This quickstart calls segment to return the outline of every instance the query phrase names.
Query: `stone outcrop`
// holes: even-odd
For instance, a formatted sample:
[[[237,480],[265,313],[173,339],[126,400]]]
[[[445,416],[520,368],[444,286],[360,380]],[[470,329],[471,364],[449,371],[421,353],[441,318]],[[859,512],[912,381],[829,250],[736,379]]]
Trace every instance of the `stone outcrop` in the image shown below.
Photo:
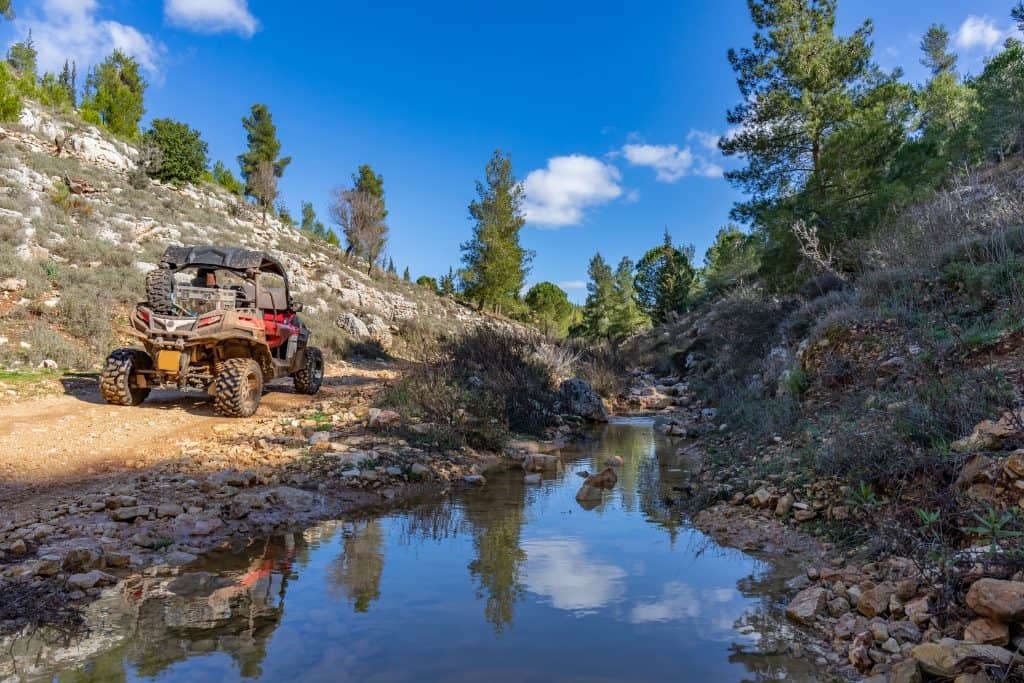
[[[599,394],[585,380],[575,378],[563,381],[559,389],[559,408],[562,413],[576,416],[592,422],[608,422],[608,412]]]

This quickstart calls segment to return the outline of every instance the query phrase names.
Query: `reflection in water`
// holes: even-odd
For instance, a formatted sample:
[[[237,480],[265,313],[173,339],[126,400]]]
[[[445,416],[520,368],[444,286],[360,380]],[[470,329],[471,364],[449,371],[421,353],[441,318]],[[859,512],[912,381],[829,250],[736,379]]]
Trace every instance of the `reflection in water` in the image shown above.
[[[622,583],[627,574],[623,569],[613,564],[603,563],[587,556],[585,545],[576,539],[528,541],[525,545],[528,562],[527,588],[533,593],[549,598],[552,606],[558,609],[580,612],[586,612],[605,607],[620,596],[624,590]]]
[[[646,423],[610,424],[596,433],[597,440],[563,457],[567,470],[537,486],[525,486],[521,473],[489,475],[487,486],[373,519],[324,523],[298,534],[275,538],[211,560],[201,571],[134,578],[89,607],[90,634],[69,648],[34,639],[1,640],[0,681],[17,671],[26,680],[50,680],[57,671],[61,682],[122,681],[152,678],[169,681],[276,680],[429,681],[468,680],[818,680],[807,666],[782,654],[793,635],[778,614],[779,581],[746,555],[720,549],[684,523],[665,501],[686,478],[670,445]],[[574,500],[579,470],[597,471],[609,454],[624,457],[617,487],[589,512]]]
[[[334,594],[341,593],[346,597],[356,612],[368,612],[371,603],[380,596],[380,582],[384,565],[384,541],[379,518],[367,521],[357,522],[353,530],[342,533],[342,551],[329,569],[329,591]]]
[[[478,582],[477,595],[485,600],[485,618],[499,633],[513,622],[515,604],[519,599],[522,591],[521,572],[526,555],[520,547],[520,538],[523,519],[523,505],[525,486],[520,478],[508,479],[493,485],[502,487],[501,505],[497,506],[490,496],[480,495],[468,495],[464,504],[465,519],[472,527],[476,557],[468,566],[470,573]]]

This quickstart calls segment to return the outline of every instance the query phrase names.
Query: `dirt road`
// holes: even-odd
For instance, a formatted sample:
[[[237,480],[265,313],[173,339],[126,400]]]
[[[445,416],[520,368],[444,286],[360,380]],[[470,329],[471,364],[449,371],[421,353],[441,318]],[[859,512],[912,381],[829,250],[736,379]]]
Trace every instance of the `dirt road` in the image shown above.
[[[317,397],[295,394],[288,380],[270,386],[255,417],[243,419],[221,417],[213,411],[211,399],[203,394],[156,390],[140,407],[109,406],[103,402],[94,379],[65,381],[63,393],[0,405],[0,500],[10,504],[32,493],[87,480],[99,474],[108,477],[122,471],[134,471],[163,460],[178,457],[186,444],[207,441],[211,448],[269,418],[286,417],[308,409],[320,401],[367,394],[392,373],[381,366],[348,366],[331,371]]]

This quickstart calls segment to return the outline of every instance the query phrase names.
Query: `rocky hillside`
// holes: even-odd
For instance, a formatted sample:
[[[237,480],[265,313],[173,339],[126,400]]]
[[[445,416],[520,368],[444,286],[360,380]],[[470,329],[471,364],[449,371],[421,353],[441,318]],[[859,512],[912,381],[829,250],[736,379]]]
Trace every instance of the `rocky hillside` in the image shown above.
[[[117,331],[131,305],[142,298],[144,274],[154,267],[167,244],[229,244],[270,251],[287,265],[298,300],[306,304],[305,317],[329,355],[342,356],[359,342],[376,341],[400,353],[425,336],[489,321],[454,301],[382,273],[367,274],[365,264],[346,260],[339,249],[268,216],[264,225],[259,214],[242,199],[212,184],[174,186],[157,183],[136,170],[137,149],[92,126],[29,102],[17,123],[0,125],[0,320],[0,366],[93,367],[119,340]]]
[[[685,438],[679,454],[699,459],[703,471],[677,503],[689,508],[741,510],[765,521],[778,520],[824,539],[830,555],[809,570],[790,606],[790,617],[821,636],[834,654],[866,675],[890,674],[889,680],[919,680],[917,671],[945,678],[981,669],[1003,680],[1021,680],[1009,663],[1023,640],[1024,612],[1015,608],[1024,592],[1024,497],[1024,418],[1020,385],[1024,363],[1022,274],[1024,270],[1024,231],[1019,227],[1024,184],[1018,163],[984,168],[901,215],[862,248],[873,266],[855,277],[823,273],[792,294],[772,293],[756,285],[741,286],[635,341],[632,351],[647,372],[636,373],[629,400],[642,406],[675,410],[664,428]]]

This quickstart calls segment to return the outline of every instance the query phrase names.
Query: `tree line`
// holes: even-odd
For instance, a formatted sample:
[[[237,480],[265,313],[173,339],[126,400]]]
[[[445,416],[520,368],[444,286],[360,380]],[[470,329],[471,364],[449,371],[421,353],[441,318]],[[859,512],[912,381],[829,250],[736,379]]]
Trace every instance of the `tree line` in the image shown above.
[[[931,25],[921,42],[921,61],[930,76],[920,86],[906,83],[900,70],[885,72],[874,61],[870,19],[845,36],[835,32],[837,0],[747,0],[756,31],[752,46],[728,51],[728,59],[736,73],[741,102],[726,114],[732,129],[719,143],[722,153],[742,163],[725,175],[747,197],[732,208],[730,224],[719,231],[700,268],[695,265],[693,248],[675,245],[668,232],[635,263],[624,257],[614,268],[598,253],[589,264],[586,304],[574,306],[560,287],[545,281],[524,292],[534,254],[523,246],[519,237],[525,223],[523,188],[513,173],[511,156],[497,149],[486,164],[467,214],[472,222],[471,237],[461,245],[461,265],[436,279],[423,275],[415,281],[438,294],[461,297],[479,307],[538,324],[545,332],[615,342],[648,325],[664,322],[702,298],[717,296],[742,282],[757,280],[779,290],[792,289],[824,267],[844,275],[860,268],[857,246],[893,212],[927,196],[959,171],[987,160],[1000,161],[1024,151],[1024,44],[1011,37],[976,77],[959,74],[946,27]],[[135,59],[118,50],[90,70],[79,95],[77,66],[69,61],[59,73],[38,74],[32,34],[11,46],[0,72],[0,118],[17,117],[23,95],[63,109],[76,109],[81,118],[150,150],[145,173],[164,182],[213,182],[238,195],[248,197],[266,214],[271,211],[303,232],[364,260],[368,268],[399,275],[388,250],[389,234],[383,178],[366,163],[330,194],[329,227],[318,218],[311,202],[302,202],[299,222],[278,199],[277,183],[289,166],[267,105],[255,104],[243,121],[248,149],[238,157],[240,179],[220,160],[211,167],[201,134],[184,123],[158,118],[141,132],[146,84]],[[1024,29],[1024,1],[1012,8],[1012,18]]]
[[[735,132],[720,141],[721,152],[744,163],[725,175],[747,197],[732,208],[732,219],[747,227],[747,248],[757,255],[753,270],[774,289],[791,289],[823,267],[839,274],[854,273],[862,266],[859,247],[893,212],[923,199],[959,172],[984,161],[1000,161],[1024,152],[1024,44],[1009,37],[998,54],[988,59],[979,75],[961,75],[946,27],[932,24],[920,42],[921,60],[929,75],[922,85],[906,84],[901,70],[885,71],[874,62],[871,20],[866,20],[847,36],[835,32],[837,0],[747,0],[756,31],[752,46],[729,51],[728,58],[737,77],[741,102],[726,115]],[[1012,19],[1024,29],[1024,1],[1011,10]]]

